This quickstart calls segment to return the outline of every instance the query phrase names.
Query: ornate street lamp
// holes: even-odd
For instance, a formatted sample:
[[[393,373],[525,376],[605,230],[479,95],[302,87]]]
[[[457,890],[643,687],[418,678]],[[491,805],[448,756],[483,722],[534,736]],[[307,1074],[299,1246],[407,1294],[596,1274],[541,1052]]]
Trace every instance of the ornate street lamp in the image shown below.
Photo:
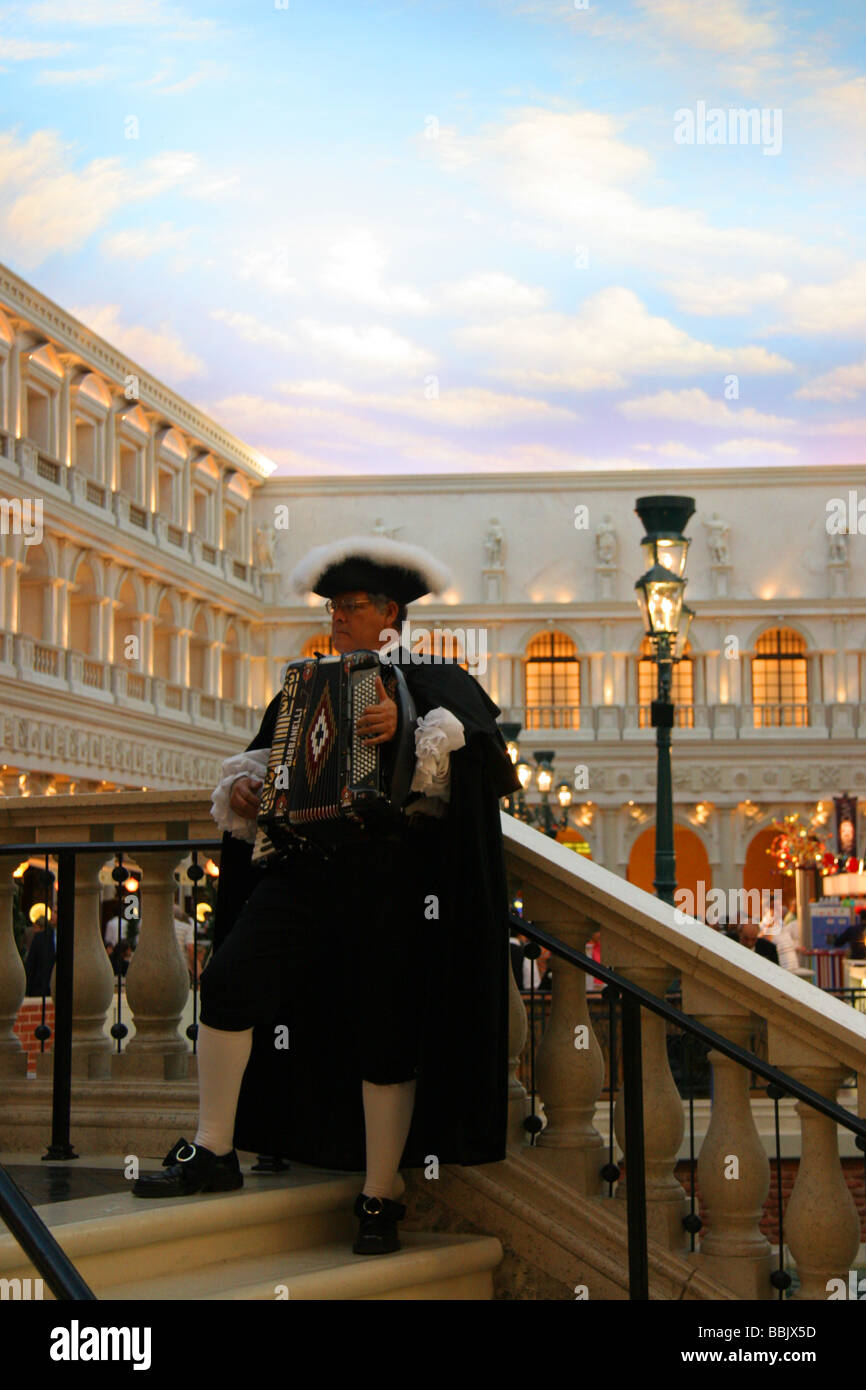
[[[556,793],[562,812],[560,818],[556,816],[550,804],[550,794],[553,786],[555,750],[537,750],[534,754],[536,764],[535,768],[521,756],[518,740],[522,725],[503,722],[500,726],[520,784],[520,789],[506,798],[505,810],[526,823],[534,826],[551,836],[555,836],[558,828],[566,827],[568,820],[568,808],[571,802],[571,789],[565,781],[557,786]],[[528,804],[525,794],[529,789],[534,778],[541,798],[540,804]]]
[[[635,509],[643,524],[646,533],[641,545],[647,570],[635,584],[636,597],[653,650],[652,657],[658,668],[657,698],[651,704],[651,725],[656,728],[657,768],[655,870],[654,886],[657,896],[673,905],[676,887],[670,750],[674,711],[671,695],[673,663],[682,659],[693,612],[682,602],[686,581],[683,577],[689,541],[682,533],[695,508],[694,499],[674,496],[652,496],[638,499]]]

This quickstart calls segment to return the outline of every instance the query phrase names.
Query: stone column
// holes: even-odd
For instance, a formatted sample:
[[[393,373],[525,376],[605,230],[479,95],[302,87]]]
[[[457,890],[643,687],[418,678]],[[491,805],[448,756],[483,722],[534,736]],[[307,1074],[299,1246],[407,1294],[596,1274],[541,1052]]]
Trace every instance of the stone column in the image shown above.
[[[180,857],[175,850],[143,854],[143,877],[141,885],[141,924],[138,944],[130,963],[126,979],[126,998],[134,1019],[136,1032],[123,1053],[113,1059],[114,1075],[124,1079],[141,1077],[183,1079],[188,1075],[188,1042],[178,1034],[177,1028],[189,991],[189,974],[176,939],[173,911],[175,889],[174,872]]]
[[[110,1075],[111,1040],[103,1032],[106,1014],[111,1004],[114,980],[111,964],[101,935],[99,874],[104,860],[103,854],[79,854],[76,858],[76,880],[74,910],[74,952],[72,1040],[72,1075],[79,1078],[104,1078]],[[40,1079],[53,1074],[53,1053],[47,1052],[37,1057],[37,1075]],[[55,976],[52,976],[52,998],[55,998]]]
[[[714,1049],[708,1055],[713,1070],[712,1109],[709,1127],[700,1150],[697,1171],[698,1186],[707,1210],[707,1234],[701,1234],[699,1252],[693,1257],[710,1276],[727,1285],[743,1299],[769,1299],[775,1295],[769,1278],[774,1263],[770,1244],[760,1231],[760,1223],[769,1190],[770,1167],[752,1115],[748,1070]],[[683,1010],[733,1042],[747,1048],[750,1044],[752,1014],[704,985],[683,978]]]
[[[647,1234],[672,1250],[685,1250],[688,1238],[681,1222],[687,1211],[686,1194],[674,1172],[684,1132],[683,1104],[671,1073],[667,1052],[665,1020],[646,1009],[641,1009],[641,1028],[647,1216]],[[602,957],[605,962],[639,986],[662,998],[674,972],[665,962],[603,926],[602,931]],[[628,1155],[625,1149],[625,1119],[623,1097],[621,1093],[616,1102],[614,1122],[616,1138],[626,1158],[626,1177],[617,1186],[616,1198],[626,1200]]]
[[[550,1016],[536,1055],[536,1080],[547,1122],[534,1147],[527,1149],[526,1156],[586,1196],[601,1195],[602,1185],[600,1171],[604,1163],[603,1138],[594,1127],[593,1118],[604,1080],[604,1060],[590,1022],[586,997],[586,975],[577,967],[555,959]],[[581,952],[594,928],[575,912],[531,885],[524,885],[524,901],[527,918]]]
[[[15,864],[8,858],[0,862],[0,1077],[11,1079],[27,1077],[27,1057],[20,1041],[12,1030],[25,993],[26,980],[24,967],[13,935],[13,910],[14,883],[11,874]]]
[[[784,1238],[796,1264],[800,1287],[793,1299],[826,1301],[830,1279],[841,1279],[847,1288],[849,1271],[854,1265],[860,1242],[859,1216],[841,1167],[835,1122],[804,1103],[794,1105],[801,1122],[801,1156],[795,1181],[784,1217]],[[832,1058],[768,1021],[769,1060],[795,1079],[833,1101],[848,1070]]]

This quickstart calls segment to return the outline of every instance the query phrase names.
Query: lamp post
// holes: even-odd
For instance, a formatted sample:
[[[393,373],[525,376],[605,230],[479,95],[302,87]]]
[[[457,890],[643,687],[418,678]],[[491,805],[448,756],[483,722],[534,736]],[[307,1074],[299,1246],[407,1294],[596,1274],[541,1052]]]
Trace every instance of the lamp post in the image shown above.
[[[659,898],[673,905],[676,886],[670,746],[675,711],[671,697],[673,663],[682,659],[693,612],[682,602],[686,581],[683,577],[689,541],[681,532],[696,508],[693,498],[670,496],[652,496],[638,499],[635,510],[644,526],[645,534],[641,547],[647,569],[635,585],[637,599],[658,671],[657,697],[651,704],[651,724],[656,730],[657,762],[655,869],[654,887]]]
[[[550,802],[550,794],[553,787],[555,750],[538,750],[534,752],[535,768],[521,756],[518,739],[522,726],[518,723],[503,722],[500,726],[520,784],[520,789],[506,798],[506,809],[508,813],[554,837],[559,829],[566,827],[568,823],[568,811],[572,798],[570,785],[563,781],[556,787],[556,795],[562,810],[560,816],[556,816]],[[525,795],[534,777],[541,799],[539,804],[528,804]]]

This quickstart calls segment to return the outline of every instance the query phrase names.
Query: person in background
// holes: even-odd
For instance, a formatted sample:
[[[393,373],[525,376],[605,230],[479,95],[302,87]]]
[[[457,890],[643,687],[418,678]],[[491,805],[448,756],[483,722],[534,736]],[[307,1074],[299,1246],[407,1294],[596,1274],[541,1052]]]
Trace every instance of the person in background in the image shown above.
[[[785,969],[796,970],[799,965],[796,928],[791,926],[784,918],[782,904],[775,901],[766,911],[760,922],[759,939],[767,941],[776,947],[778,963]]]
[[[833,939],[833,944],[838,947],[848,945],[851,959],[862,960],[866,959],[866,908],[857,908],[855,922],[844,931],[836,935]]]
[[[26,993],[27,997],[44,997],[50,993],[50,983],[56,956],[54,928],[49,925],[46,916],[37,917],[34,923],[34,933],[25,959]]]
[[[740,944],[778,965],[780,964],[777,948],[768,937],[760,935],[760,924],[756,922],[747,922],[740,925],[738,937]]]

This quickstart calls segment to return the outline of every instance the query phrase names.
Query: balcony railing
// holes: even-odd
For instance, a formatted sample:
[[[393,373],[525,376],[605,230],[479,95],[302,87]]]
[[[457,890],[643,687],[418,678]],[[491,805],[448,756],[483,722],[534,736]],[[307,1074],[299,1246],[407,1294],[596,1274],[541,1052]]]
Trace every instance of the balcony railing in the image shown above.
[[[188,561],[195,565],[203,562],[218,569],[229,583],[243,585],[247,590],[259,581],[255,569],[236,555],[194,535],[158,512],[152,512],[124,491],[113,492],[106,484],[88,477],[80,468],[69,467],[37,446],[32,440],[12,437],[4,434],[0,438],[0,455],[4,470],[11,471],[23,479],[39,479],[58,489],[56,494],[83,508],[92,516],[95,511],[104,512],[106,523],[113,522],[122,531],[133,531],[158,546],[169,545],[175,550],[183,551]]]
[[[200,717],[219,725],[234,734],[239,730],[248,733],[254,732],[260,717],[259,711],[228,698],[224,699],[168,682],[160,678],[86,657],[83,653],[42,642],[24,635],[0,632],[0,648],[23,682],[31,679],[50,688],[98,692],[101,702],[123,705],[129,702],[187,722],[194,722]]]
[[[682,736],[693,738],[732,739],[760,736],[801,737],[808,739],[866,737],[866,707],[851,703],[829,704],[812,702],[807,704],[737,705],[731,703],[714,705],[683,703],[674,705],[675,726]],[[550,705],[540,706],[512,705],[503,707],[502,720],[520,723],[525,731],[547,730],[552,734],[576,734],[582,739],[630,739],[645,733],[648,739],[652,737],[650,705],[603,705]]]

